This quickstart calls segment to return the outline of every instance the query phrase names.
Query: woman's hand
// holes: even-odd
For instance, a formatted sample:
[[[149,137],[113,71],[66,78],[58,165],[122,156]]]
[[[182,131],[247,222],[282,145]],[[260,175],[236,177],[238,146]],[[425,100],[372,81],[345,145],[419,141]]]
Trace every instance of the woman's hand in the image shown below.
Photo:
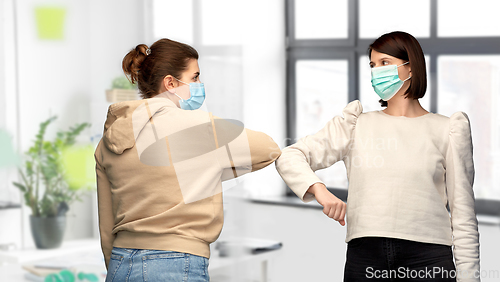
[[[339,199],[330,192],[329,192],[324,184],[320,183],[316,183],[311,185],[307,192],[314,194],[315,198],[316,198],[317,202],[323,206],[323,211],[328,217],[332,218],[337,221],[343,226],[345,226],[345,221],[346,203]]]

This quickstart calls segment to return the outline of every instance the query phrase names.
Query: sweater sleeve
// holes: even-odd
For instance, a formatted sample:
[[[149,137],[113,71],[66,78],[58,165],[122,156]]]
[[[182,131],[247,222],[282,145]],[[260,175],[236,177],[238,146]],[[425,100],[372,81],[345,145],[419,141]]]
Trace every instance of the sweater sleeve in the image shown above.
[[[114,226],[114,218],[112,210],[112,202],[110,184],[106,174],[105,169],[99,162],[100,156],[98,152],[99,146],[94,155],[96,163],[96,171],[98,210],[99,228],[101,247],[105,260],[106,269],[107,269],[110,261],[111,253],[113,246],[113,242],[116,235],[111,233]]]
[[[312,201],[315,197],[310,193],[306,193],[310,186],[318,182],[323,183],[314,172],[314,171],[328,167],[341,160],[348,154],[354,131],[357,119],[362,112],[362,106],[359,100],[354,100],[347,105],[343,110],[343,116],[336,116],[332,119],[319,131],[313,135],[306,136],[298,140],[298,142],[283,149],[282,153],[276,162],[276,168],[279,173],[285,182],[290,188],[302,201],[307,202]]]
[[[479,240],[478,225],[475,210],[475,202],[473,188],[474,177],[473,148],[469,118],[464,112],[456,112],[450,117],[449,142],[446,157],[446,187],[451,216],[454,254],[456,264],[458,281],[480,281],[479,248]]]

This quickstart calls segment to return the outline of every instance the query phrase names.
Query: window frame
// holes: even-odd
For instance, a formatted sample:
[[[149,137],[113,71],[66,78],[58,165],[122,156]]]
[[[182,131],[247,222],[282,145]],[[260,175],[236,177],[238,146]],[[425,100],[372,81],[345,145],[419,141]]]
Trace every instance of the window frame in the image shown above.
[[[286,48],[286,121],[287,146],[295,143],[297,139],[296,132],[296,62],[300,60],[309,60],[348,59],[348,103],[359,98],[359,58],[367,53],[368,46],[376,39],[359,38],[359,0],[348,0],[348,39],[295,39],[295,0],[285,0],[285,16]],[[437,69],[439,56],[448,55],[500,55],[500,37],[437,37],[438,0],[430,0],[430,36],[426,38],[418,38],[420,44],[425,53],[429,58],[430,63],[428,77],[430,84],[428,92],[432,94],[430,98],[430,112],[437,113],[438,93]],[[486,199],[476,199],[476,214],[500,215],[500,200]],[[347,201],[347,189],[332,187],[327,188],[342,200]],[[295,197],[294,193],[287,186],[285,195]]]

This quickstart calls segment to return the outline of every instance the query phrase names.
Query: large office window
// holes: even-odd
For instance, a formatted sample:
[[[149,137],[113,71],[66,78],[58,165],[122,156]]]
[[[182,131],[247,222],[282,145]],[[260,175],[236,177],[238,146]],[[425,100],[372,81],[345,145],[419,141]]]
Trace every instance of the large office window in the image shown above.
[[[380,110],[379,97],[373,92],[370,82],[370,68],[368,64],[367,48],[376,38],[385,33],[397,30],[407,31],[419,40],[425,54],[428,74],[428,87],[425,97],[420,100],[423,107],[432,112],[449,116],[459,110],[467,113],[471,121],[476,174],[474,186],[478,213],[500,214],[500,98],[500,20],[495,14],[496,0],[479,0],[467,5],[458,5],[453,0],[424,0],[420,1],[384,0],[375,1],[367,0],[288,0],[286,9],[287,19],[287,133],[291,144],[307,134],[315,133],[330,119],[339,114],[348,102],[359,98],[365,111]],[[342,198],[347,196],[347,182],[344,164],[340,162],[329,168],[317,172],[331,190]]]

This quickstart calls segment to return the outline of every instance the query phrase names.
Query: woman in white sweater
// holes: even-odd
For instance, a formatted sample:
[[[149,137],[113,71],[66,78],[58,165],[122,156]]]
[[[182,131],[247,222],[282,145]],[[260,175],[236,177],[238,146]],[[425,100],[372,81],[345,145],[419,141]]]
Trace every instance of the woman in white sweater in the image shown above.
[[[348,245],[344,275],[344,281],[391,281],[398,278],[406,278],[417,281],[479,281],[479,237],[475,212],[473,186],[474,176],[473,149],[469,119],[465,113],[459,111],[448,117],[424,110],[417,99],[424,97],[426,89],[426,72],[424,55],[418,42],[412,35],[402,32],[393,32],[381,36],[370,45],[368,53],[372,70],[372,85],[386,110],[363,112],[360,100],[351,101],[343,110],[343,116],[335,116],[316,134],[301,138],[297,143],[285,148],[276,163],[277,170],[290,188],[305,202],[315,199],[324,207],[323,212],[343,225],[347,225],[346,241]],[[328,167],[341,160],[345,163],[349,182],[347,205],[329,192],[314,171]]]

